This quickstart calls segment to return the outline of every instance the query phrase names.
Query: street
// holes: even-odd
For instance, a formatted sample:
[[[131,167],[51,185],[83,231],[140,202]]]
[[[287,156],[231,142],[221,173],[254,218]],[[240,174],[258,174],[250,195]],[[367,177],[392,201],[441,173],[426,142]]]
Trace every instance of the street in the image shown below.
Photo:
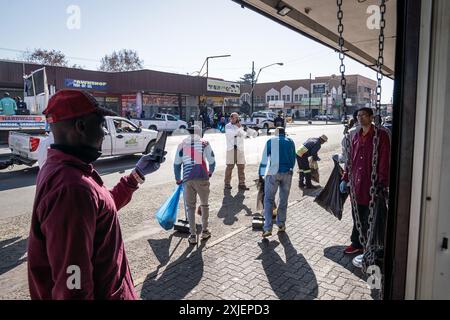
[[[136,289],[142,299],[327,299],[372,299],[363,275],[351,265],[351,259],[342,255],[340,248],[348,244],[352,224],[349,212],[339,221],[312,202],[319,191],[301,191],[297,185],[298,174],[294,174],[289,201],[287,220],[287,239],[278,238],[275,233],[266,249],[259,232],[251,231],[252,214],[256,212],[256,193],[255,180],[258,176],[257,170],[267,136],[254,137],[245,139],[246,161],[246,181],[251,190],[244,192],[237,191],[237,169],[233,172],[232,191],[224,194],[223,185],[225,162],[225,135],[219,133],[205,134],[216,155],[216,171],[211,179],[210,220],[211,239],[197,247],[189,246],[185,235],[163,230],[153,216],[175,188],[173,161],[176,149],[183,136],[168,137],[166,161],[157,172],[147,177],[146,181],[135,193],[130,203],[119,212],[119,216],[129,262]],[[38,169],[36,165],[31,168],[20,166],[0,171],[0,299],[29,299],[26,268],[26,243],[29,231]],[[297,148],[308,138],[326,134],[329,139],[319,152],[320,162],[321,187],[325,185],[333,165],[331,155],[341,152],[342,125],[298,125],[288,125],[287,133],[294,141]],[[112,188],[124,174],[129,174],[141,155],[116,158],[107,158],[96,161],[95,166],[107,186]],[[292,295],[273,285],[278,281],[268,271],[273,263],[281,263],[289,275],[283,283],[283,288],[294,278],[297,294]],[[230,268],[232,259],[238,259],[236,269],[248,265],[255,272],[247,273],[235,270],[228,281],[219,281],[223,273],[220,268]],[[299,266],[302,271],[308,290],[304,289],[294,270]],[[257,276],[260,287],[251,285],[255,279],[247,276]],[[180,204],[179,216],[184,217],[184,210]],[[290,255],[294,251],[297,257],[293,261]],[[233,288],[233,284],[244,287],[239,290]],[[245,253],[251,255],[253,251],[255,256],[244,258]],[[233,250],[239,250],[241,256],[236,256]],[[283,255],[276,254],[280,249],[283,253],[283,246],[285,251]],[[247,287],[242,283],[250,283]],[[281,248],[275,249],[281,243]]]

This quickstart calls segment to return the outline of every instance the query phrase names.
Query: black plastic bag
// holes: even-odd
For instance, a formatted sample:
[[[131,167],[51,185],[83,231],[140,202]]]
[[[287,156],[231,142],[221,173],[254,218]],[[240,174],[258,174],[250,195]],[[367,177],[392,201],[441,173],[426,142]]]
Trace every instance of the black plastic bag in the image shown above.
[[[259,211],[263,212],[264,208],[264,194],[265,196],[264,190],[265,186],[264,179],[256,179],[255,182],[257,186],[258,191],[257,198],[257,204],[256,206]],[[274,202],[273,215],[276,215],[276,210],[277,206]]]
[[[334,167],[332,172],[325,186],[320,193],[315,199],[314,201],[341,221],[342,217],[343,207],[348,195],[347,193],[343,194],[341,193],[339,188],[343,174],[343,170],[337,161],[333,159],[334,163]]]
[[[374,226],[373,243],[378,246],[384,247],[385,233],[386,224],[387,208],[387,194],[385,190],[377,187],[377,192],[375,201],[374,212],[377,215],[374,219],[375,224]]]

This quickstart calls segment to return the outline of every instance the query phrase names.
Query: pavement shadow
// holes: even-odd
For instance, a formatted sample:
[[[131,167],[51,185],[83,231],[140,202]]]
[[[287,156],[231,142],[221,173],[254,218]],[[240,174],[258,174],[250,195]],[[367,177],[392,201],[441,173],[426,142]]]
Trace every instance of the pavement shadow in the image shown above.
[[[314,272],[302,254],[298,253],[290,240],[286,232],[278,234],[278,241],[270,241],[265,239],[258,243],[262,252],[257,259],[262,260],[262,265],[271,286],[275,294],[282,300],[311,300],[316,298],[318,294],[318,284]],[[285,262],[275,250],[281,243],[282,244],[286,258]]]
[[[32,167],[26,167],[20,170],[13,170],[5,169],[0,172],[0,191],[4,191],[19,188],[31,186],[35,185],[36,181],[37,174],[39,170],[38,166],[34,166]]]
[[[149,239],[148,241],[151,248],[159,263],[159,267],[166,265],[170,260],[170,259],[180,244],[183,240],[182,236],[179,239],[172,252],[171,254],[170,252],[170,248],[172,239],[174,236],[174,234],[170,234],[169,238],[157,239]]]
[[[327,258],[340,265],[361,279],[366,280],[367,276],[362,272],[360,268],[355,267],[352,263],[353,258],[357,256],[357,254],[344,254],[344,250],[346,249],[346,246],[332,246],[324,249],[324,256]]]
[[[18,240],[22,237],[16,237],[1,241],[0,242],[0,275],[5,273],[16,267],[27,260],[26,258],[22,258],[27,250],[27,239]]]
[[[161,266],[158,266],[157,270],[149,274],[146,278],[143,284],[140,299],[149,300],[181,300],[193,290],[198,284],[202,278],[204,269],[204,264],[202,255],[202,251],[205,246],[205,242],[202,242],[195,251],[193,251],[196,246],[190,244],[181,255],[174,261],[167,265],[162,274],[158,276],[158,273]]]
[[[319,185],[318,184],[318,188],[314,189],[308,189],[306,188],[300,189],[302,193],[303,196],[306,196],[315,198],[319,195],[323,188]]]
[[[365,281],[369,278],[369,274],[364,274],[360,268],[354,266],[352,262],[353,258],[357,257],[357,254],[344,254],[344,249],[345,251],[346,246],[332,246],[324,249],[324,256],[327,258],[340,265],[355,275],[359,278]],[[371,296],[374,300],[378,300],[379,298],[380,291],[376,289],[371,289]]]
[[[36,164],[32,167],[25,167],[19,170],[11,170],[5,169],[0,171],[0,191],[4,191],[19,188],[31,186],[35,185],[39,168]],[[114,157],[97,160],[94,164],[94,168],[98,171],[101,176],[113,173],[122,173],[126,170],[134,168],[141,155],[127,155],[129,156]]]
[[[238,219],[236,216],[243,210],[245,210],[247,216],[252,216],[252,210],[248,206],[243,203],[245,199],[244,191],[240,190],[237,192],[235,196],[231,196],[231,190],[225,188],[224,193],[224,197],[222,203],[222,205],[217,214],[217,218],[223,219],[223,223],[226,225],[233,225]]]

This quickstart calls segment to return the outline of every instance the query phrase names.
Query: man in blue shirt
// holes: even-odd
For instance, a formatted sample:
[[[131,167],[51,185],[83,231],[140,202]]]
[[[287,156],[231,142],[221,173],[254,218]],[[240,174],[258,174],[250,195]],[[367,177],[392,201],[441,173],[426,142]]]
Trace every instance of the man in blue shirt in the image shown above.
[[[264,238],[272,235],[272,210],[274,206],[276,193],[279,187],[280,189],[276,223],[277,223],[279,232],[285,232],[286,212],[291,185],[293,172],[293,168],[295,164],[295,145],[293,141],[285,135],[285,129],[279,126],[276,130],[276,136],[268,140],[265,147],[259,169],[260,180],[265,174],[264,195],[264,230],[262,235]]]

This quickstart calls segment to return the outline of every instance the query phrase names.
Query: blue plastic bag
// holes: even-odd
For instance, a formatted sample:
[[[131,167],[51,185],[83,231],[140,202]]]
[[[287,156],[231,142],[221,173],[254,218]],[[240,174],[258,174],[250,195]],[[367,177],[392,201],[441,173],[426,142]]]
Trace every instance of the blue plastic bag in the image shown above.
[[[177,218],[177,214],[180,195],[183,189],[182,183],[176,187],[173,193],[159,209],[156,214],[157,219],[162,228],[168,230],[172,229]]]

